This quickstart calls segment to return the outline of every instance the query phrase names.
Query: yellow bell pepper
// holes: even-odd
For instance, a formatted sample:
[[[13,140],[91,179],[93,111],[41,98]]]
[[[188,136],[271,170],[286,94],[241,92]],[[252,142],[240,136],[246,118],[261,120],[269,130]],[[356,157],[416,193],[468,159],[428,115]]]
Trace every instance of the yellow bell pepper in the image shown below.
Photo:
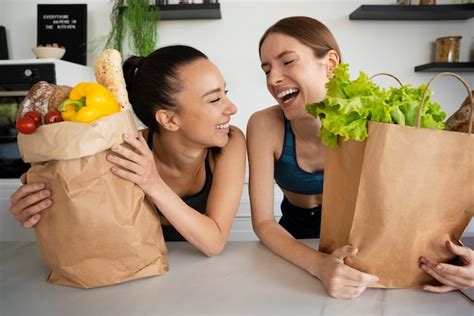
[[[97,83],[87,82],[81,82],[72,89],[69,95],[69,99],[63,102],[57,109],[62,113],[62,117],[64,121],[88,123],[100,118],[120,111],[120,107],[111,92],[101,85]]]

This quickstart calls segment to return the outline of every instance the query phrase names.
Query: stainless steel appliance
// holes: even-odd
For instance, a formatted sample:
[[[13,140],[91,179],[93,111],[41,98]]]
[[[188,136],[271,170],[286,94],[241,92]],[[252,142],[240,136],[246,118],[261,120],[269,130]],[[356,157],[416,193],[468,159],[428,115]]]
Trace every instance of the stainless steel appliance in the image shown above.
[[[19,105],[26,95],[28,91],[34,83],[44,80],[50,83],[63,84],[73,86],[82,81],[95,81],[93,70],[92,68],[60,60],[50,59],[33,59],[31,60],[0,60],[0,178],[17,178],[28,169],[29,165],[23,163],[20,157],[16,140],[18,134],[15,128],[15,122],[16,112]]]

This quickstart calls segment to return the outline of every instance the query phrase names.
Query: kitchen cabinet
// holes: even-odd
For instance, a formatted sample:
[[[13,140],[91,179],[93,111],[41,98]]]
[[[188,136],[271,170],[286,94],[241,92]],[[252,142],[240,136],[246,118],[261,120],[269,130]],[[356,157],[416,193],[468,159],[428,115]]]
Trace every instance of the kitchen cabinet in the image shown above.
[[[359,20],[373,21],[374,20],[386,20],[390,21],[401,20],[424,21],[455,20],[467,20],[474,17],[474,4],[463,4],[459,5],[362,5],[349,15],[349,19],[354,21]],[[446,63],[433,62],[413,67],[415,72],[437,72],[441,71],[464,72],[474,72],[474,62],[466,62]]]
[[[21,183],[19,179],[0,179],[0,242],[5,241],[35,241],[34,230],[23,229],[16,221],[9,211],[10,205],[10,196],[20,187]],[[248,184],[245,182],[242,194],[240,204],[229,235],[229,240],[234,241],[239,241],[258,240],[252,228],[250,205],[248,190]],[[275,200],[273,205],[275,212],[275,218],[278,222],[281,216],[280,204],[283,197],[282,191],[275,184],[274,189]]]

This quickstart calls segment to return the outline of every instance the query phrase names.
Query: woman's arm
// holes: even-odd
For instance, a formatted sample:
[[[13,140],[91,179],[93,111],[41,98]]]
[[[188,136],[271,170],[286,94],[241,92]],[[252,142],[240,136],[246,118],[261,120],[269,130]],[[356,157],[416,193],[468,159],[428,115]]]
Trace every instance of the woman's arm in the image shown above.
[[[222,251],[225,245],[241,200],[245,170],[246,148],[244,135],[237,127],[231,127],[231,136],[227,145],[221,149],[221,153],[214,157],[215,161],[211,189],[207,201],[205,216],[187,206],[176,194],[166,194],[167,198],[161,197],[156,197],[157,206],[170,223],[180,232],[183,237],[206,255],[210,257],[217,255]],[[160,189],[155,191],[159,194],[163,194]]]
[[[342,298],[351,298],[360,295],[369,284],[378,280],[376,277],[356,270],[344,264],[344,257],[357,254],[357,249],[347,246],[338,249],[331,255],[325,254],[311,248],[295,239],[281,226],[275,220],[273,211],[274,199],[274,183],[273,179],[274,171],[274,151],[275,145],[281,135],[275,132],[275,127],[278,123],[278,118],[269,111],[263,111],[253,114],[248,124],[247,134],[250,180],[249,187],[253,227],[255,232],[264,245],[281,257],[300,267],[321,280],[331,296]]]
[[[212,186],[207,200],[206,213],[202,214],[189,207],[159,176],[152,154],[141,134],[139,139],[125,139],[126,142],[135,147],[138,153],[128,150],[121,146],[113,150],[128,159],[126,161],[116,156],[112,161],[123,168],[112,168],[113,172],[122,177],[135,183],[141,187],[166,218],[186,240],[208,256],[214,256],[220,253],[224,247],[240,202],[242,192],[245,169],[245,158],[246,154],[245,137],[239,129],[231,126],[232,134],[228,143],[215,158]]]

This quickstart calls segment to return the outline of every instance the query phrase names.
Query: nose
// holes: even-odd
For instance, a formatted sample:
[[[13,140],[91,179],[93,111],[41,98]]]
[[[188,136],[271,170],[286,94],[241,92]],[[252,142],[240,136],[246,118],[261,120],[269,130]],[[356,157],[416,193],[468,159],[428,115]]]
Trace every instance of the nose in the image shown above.
[[[267,85],[271,86],[276,85],[282,82],[283,80],[283,75],[281,71],[276,67],[273,67],[267,77]]]
[[[233,115],[237,112],[237,108],[233,102],[228,98],[226,98],[227,101],[225,105],[224,112],[227,115]]]

